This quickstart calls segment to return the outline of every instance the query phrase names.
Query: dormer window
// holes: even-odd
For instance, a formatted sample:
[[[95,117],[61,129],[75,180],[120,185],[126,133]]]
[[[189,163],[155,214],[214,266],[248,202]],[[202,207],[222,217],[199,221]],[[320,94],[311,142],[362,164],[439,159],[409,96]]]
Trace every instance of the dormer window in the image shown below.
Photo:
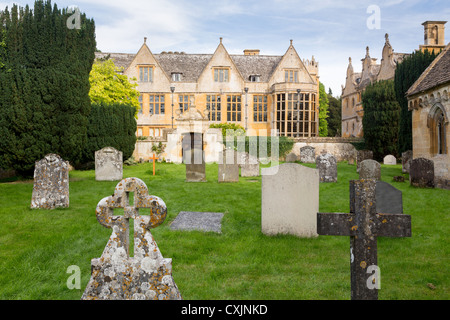
[[[260,75],[250,75],[249,77],[249,81],[252,82],[260,82]]]
[[[172,73],[172,80],[173,82],[177,82],[181,81],[182,77],[182,73]]]

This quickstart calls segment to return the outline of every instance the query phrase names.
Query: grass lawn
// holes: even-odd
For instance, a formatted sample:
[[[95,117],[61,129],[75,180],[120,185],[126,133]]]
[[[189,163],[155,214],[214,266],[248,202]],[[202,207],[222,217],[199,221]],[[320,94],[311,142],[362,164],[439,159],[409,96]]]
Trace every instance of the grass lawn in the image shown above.
[[[165,223],[151,231],[164,257],[172,259],[174,279],[184,299],[262,299],[266,300],[291,299],[350,299],[350,266],[349,237],[321,236],[315,239],[302,239],[291,236],[268,237],[261,233],[261,177],[241,178],[239,183],[217,183],[217,164],[206,165],[207,183],[186,183],[184,165],[157,163],[157,176],[152,176],[152,163],[124,167],[124,177],[138,177],[146,183],[151,194],[161,197],[169,208]],[[71,171],[70,176],[70,207],[66,209],[46,210],[30,210],[33,181],[19,181],[0,184],[0,299],[79,300],[90,278],[90,259],[100,257],[112,231],[103,227],[96,220],[95,211],[97,202],[113,193],[117,182],[95,182],[95,171]],[[380,300],[437,299],[446,300],[450,299],[449,282],[449,231],[450,191],[437,189],[419,189],[410,187],[408,182],[400,183],[393,182],[392,177],[401,174],[401,165],[389,166],[382,165],[382,180],[392,184],[403,192],[404,213],[412,216],[412,238],[378,238],[378,263],[381,273]],[[349,212],[349,180],[358,178],[355,165],[338,163],[338,183],[320,183],[320,212]],[[169,226],[180,211],[208,211],[225,213],[222,223],[222,234],[170,230]],[[68,289],[66,282],[71,274],[65,272],[70,265],[78,265],[81,271],[81,289]]]

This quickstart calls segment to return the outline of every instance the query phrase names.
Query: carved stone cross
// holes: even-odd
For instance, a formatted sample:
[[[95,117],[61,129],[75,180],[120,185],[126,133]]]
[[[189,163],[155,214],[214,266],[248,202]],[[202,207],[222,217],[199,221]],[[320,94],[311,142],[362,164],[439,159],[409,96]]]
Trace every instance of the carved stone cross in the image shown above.
[[[351,298],[354,300],[374,300],[378,299],[379,281],[379,268],[377,265],[377,237],[411,237],[411,216],[400,213],[387,213],[377,212],[376,200],[377,188],[376,180],[372,179],[350,180],[350,213],[317,213],[317,233],[320,235],[329,235],[350,236],[351,264]]]
[[[158,197],[149,195],[147,187],[143,181],[137,178],[128,178],[119,182],[113,195],[103,199],[97,204],[96,217],[100,224],[113,230],[110,238],[100,258],[92,259],[91,264],[91,278],[81,299],[181,299],[181,296],[171,274],[171,259],[164,259],[150,231],[164,222],[168,210],[163,200]],[[134,257],[129,256],[129,219],[134,219]],[[113,215],[113,209],[123,208],[124,215]],[[145,210],[149,210],[151,215],[140,215]],[[133,203],[129,198],[133,194]]]

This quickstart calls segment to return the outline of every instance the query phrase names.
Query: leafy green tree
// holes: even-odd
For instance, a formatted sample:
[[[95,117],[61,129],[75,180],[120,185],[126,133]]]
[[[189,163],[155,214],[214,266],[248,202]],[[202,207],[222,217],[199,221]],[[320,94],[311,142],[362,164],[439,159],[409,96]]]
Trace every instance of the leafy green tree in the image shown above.
[[[328,112],[329,110],[329,115],[327,123],[328,123],[328,136],[331,137],[340,136],[341,134],[341,102],[340,97],[335,98],[332,94],[332,92],[330,88],[328,94],[329,107]]]
[[[398,153],[400,154],[405,151],[412,150],[412,113],[408,109],[408,103],[405,95],[407,91],[414,83],[431,63],[437,55],[426,50],[425,52],[420,51],[416,51],[399,63],[396,68],[394,81],[396,98],[401,108],[401,112],[399,126]]]
[[[362,101],[364,108],[363,126],[365,143],[367,148],[373,151],[374,160],[382,160],[384,156],[388,154],[397,155],[397,150],[398,132],[400,113],[400,107],[395,97],[394,84],[394,80],[384,80],[368,85],[362,95]]]
[[[130,82],[127,76],[120,73],[122,70],[115,66],[114,62],[110,59],[104,61],[97,59],[94,63],[89,77],[90,87],[89,95],[92,103],[102,104],[106,105],[111,104],[121,104],[134,106],[137,110],[135,115],[136,119],[140,107],[139,98],[140,93],[136,89],[138,83]],[[137,81],[134,77],[131,81]]]
[[[327,94],[325,90],[325,86],[321,83],[319,83],[319,136],[322,137],[326,137],[328,134],[328,123],[327,125],[328,112],[329,102]]]

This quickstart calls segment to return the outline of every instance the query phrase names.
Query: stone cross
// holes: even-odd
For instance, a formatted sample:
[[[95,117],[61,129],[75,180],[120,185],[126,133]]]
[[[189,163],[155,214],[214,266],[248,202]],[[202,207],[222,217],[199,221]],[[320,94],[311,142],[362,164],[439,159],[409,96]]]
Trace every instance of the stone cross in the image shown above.
[[[166,218],[167,208],[163,200],[158,197],[149,195],[147,187],[143,181],[137,178],[128,178],[119,182],[115,189],[114,195],[103,199],[97,204],[96,214],[98,222],[105,227],[112,229],[112,234],[100,258],[91,259],[91,278],[82,296],[82,300],[98,299],[155,300],[181,299],[180,293],[172,277],[172,261],[163,257],[154,239],[149,230],[162,224]],[[129,256],[129,219],[134,219],[134,257]],[[124,215],[113,215],[113,210],[123,208]],[[149,211],[151,215],[140,215],[143,210]]]
[[[153,160],[153,177],[155,174],[155,163],[157,158],[156,157],[154,153],[151,159]]]
[[[350,213],[317,213],[317,233],[320,235],[327,235],[350,236],[351,272],[351,298],[354,300],[374,300],[378,299],[378,291],[380,287],[379,277],[380,273],[377,264],[377,237],[411,237],[411,216],[399,213],[395,214],[390,214],[377,212],[376,207],[376,187],[377,183],[375,179],[350,180]]]

